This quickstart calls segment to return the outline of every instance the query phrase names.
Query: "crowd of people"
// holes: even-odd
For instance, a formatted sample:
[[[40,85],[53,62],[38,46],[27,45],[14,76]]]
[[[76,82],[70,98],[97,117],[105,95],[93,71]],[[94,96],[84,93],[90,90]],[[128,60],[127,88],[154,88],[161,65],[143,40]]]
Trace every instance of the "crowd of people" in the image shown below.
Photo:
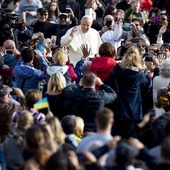
[[[83,169],[88,170],[92,169],[97,170],[170,170],[170,32],[169,1],[147,0],[42,0],[18,0],[14,1],[4,0],[1,5],[0,34],[0,170],[78,170]]]

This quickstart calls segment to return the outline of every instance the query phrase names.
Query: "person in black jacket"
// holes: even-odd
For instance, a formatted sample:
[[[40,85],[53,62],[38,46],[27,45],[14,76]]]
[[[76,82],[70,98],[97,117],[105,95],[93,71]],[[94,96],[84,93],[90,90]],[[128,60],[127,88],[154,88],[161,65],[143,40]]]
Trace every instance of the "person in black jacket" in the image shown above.
[[[33,26],[33,33],[37,33],[40,32],[44,33],[44,37],[47,38],[51,38],[52,35],[56,35],[56,24],[51,23],[47,21],[48,17],[48,10],[44,8],[39,8],[37,12],[37,16],[38,20],[32,23],[31,26],[32,28]]]
[[[60,40],[63,35],[65,35],[65,34],[67,31],[69,29],[77,25],[78,25],[78,21],[77,17],[75,17],[73,10],[70,8],[66,8],[64,12],[63,10],[63,13],[60,13],[59,16],[58,20],[59,24],[57,24],[56,29],[56,37],[57,35],[56,45],[60,45]]]
[[[117,96],[115,92],[108,86],[103,83],[100,78],[99,78],[93,73],[88,71],[84,73],[84,74],[81,81],[82,86],[79,87],[79,86],[71,84],[64,89],[63,90],[63,94],[66,98],[72,102],[72,110],[71,114],[73,114],[79,116],[84,119],[85,127],[85,131],[94,131],[96,130],[96,126],[94,121],[97,111],[104,107],[105,105],[106,104],[113,103],[115,100]],[[100,90],[95,90],[95,86],[101,87],[98,89]]]

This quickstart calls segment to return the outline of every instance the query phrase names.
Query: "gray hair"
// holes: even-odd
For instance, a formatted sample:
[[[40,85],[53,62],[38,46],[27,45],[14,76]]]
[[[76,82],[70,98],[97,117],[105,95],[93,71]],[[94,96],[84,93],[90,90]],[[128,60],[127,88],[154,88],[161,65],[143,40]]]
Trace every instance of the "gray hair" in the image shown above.
[[[162,77],[169,78],[170,76],[170,59],[167,59],[163,61],[160,68],[160,74]]]
[[[91,61],[88,61],[84,62],[84,63],[82,67],[82,71],[81,69],[82,73],[83,73],[87,71],[88,71],[88,69],[92,62]]]

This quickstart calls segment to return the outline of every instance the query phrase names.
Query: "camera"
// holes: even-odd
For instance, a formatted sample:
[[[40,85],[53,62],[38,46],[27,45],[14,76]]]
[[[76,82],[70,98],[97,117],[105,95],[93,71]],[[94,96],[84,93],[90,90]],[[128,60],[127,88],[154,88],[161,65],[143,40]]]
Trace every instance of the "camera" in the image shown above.
[[[3,9],[5,10],[1,10],[1,21],[0,25],[1,23],[1,28],[5,30],[10,30],[11,28],[18,29],[22,29],[22,22],[17,22],[18,20],[18,16],[19,18],[20,14],[15,14],[11,13],[13,14],[9,13],[12,12],[8,9]],[[15,20],[16,22],[17,23],[13,23],[9,20]]]
[[[60,12],[63,13],[70,13],[70,10],[68,9],[61,9]]]
[[[106,23],[106,25],[109,29],[112,24],[112,21],[111,20],[107,20]]]
[[[48,56],[46,57],[47,59],[50,63],[53,62],[53,58]]]
[[[139,43],[140,39],[141,38],[137,37],[135,38],[134,38],[130,41],[133,43]]]
[[[13,50],[9,49],[7,49],[4,51],[4,55],[5,54],[13,55]]]
[[[154,61],[153,60],[154,55],[151,53],[145,53],[143,56],[144,59],[145,57],[145,61],[150,62]]]

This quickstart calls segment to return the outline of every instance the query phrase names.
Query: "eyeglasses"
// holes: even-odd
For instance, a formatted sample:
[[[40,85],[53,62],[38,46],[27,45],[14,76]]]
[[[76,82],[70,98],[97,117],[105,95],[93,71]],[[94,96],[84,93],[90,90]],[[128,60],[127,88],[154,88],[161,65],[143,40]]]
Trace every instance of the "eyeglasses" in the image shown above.
[[[136,46],[139,48],[145,48],[145,45],[139,44]]]
[[[40,13],[41,16],[47,16],[49,14]]]

